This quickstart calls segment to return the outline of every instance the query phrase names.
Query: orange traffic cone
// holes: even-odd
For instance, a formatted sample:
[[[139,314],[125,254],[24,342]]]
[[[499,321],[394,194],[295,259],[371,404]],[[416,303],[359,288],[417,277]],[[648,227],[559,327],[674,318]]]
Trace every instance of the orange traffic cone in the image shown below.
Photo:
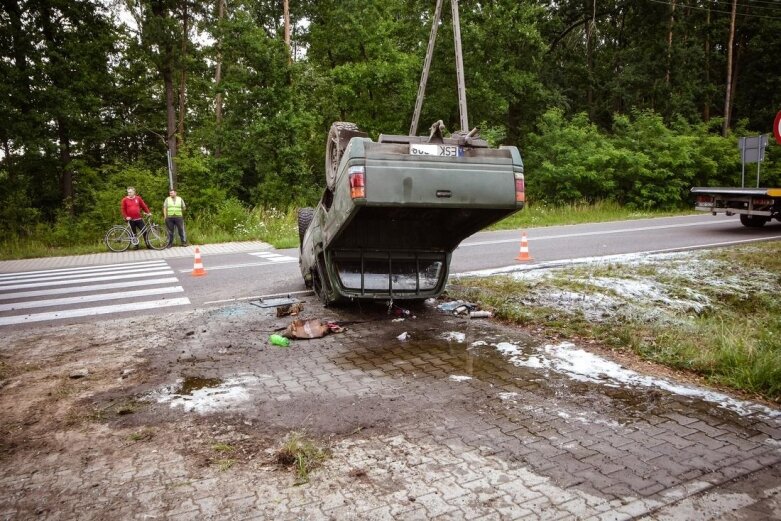
[[[194,267],[192,272],[192,276],[202,276],[206,275],[206,271],[204,270],[203,265],[201,259],[200,249],[196,245],[195,252]]]
[[[520,246],[520,250],[519,254],[516,258],[517,261],[530,261],[534,259],[529,255],[528,241],[526,232],[524,231],[522,235]]]

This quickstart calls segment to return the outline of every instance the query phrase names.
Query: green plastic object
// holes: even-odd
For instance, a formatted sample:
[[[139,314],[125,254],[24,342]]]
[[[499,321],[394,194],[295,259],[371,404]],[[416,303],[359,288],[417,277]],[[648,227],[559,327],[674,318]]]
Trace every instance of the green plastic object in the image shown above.
[[[290,340],[287,338],[277,334],[274,334],[269,337],[269,341],[274,345],[282,347],[288,347],[290,344]]]

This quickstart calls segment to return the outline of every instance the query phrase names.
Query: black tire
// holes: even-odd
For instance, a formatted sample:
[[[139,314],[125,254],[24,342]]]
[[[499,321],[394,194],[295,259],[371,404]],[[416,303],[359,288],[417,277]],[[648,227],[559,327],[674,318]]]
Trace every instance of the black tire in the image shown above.
[[[104,242],[109,249],[114,252],[122,252],[128,249],[131,243],[131,236],[127,227],[117,225],[110,228],[104,236]]]
[[[161,250],[167,247],[168,241],[167,232],[160,226],[156,224],[152,224],[149,229],[146,236],[146,243],[149,248],[156,250]]]
[[[310,207],[306,207],[302,208],[299,208],[297,214],[298,229],[300,249],[302,248],[303,244],[303,240],[305,233],[309,227],[313,219],[314,213],[314,209]]]
[[[741,214],[740,217],[741,224],[748,227],[758,228],[764,226],[769,219],[763,216],[749,215]]]
[[[325,161],[326,181],[327,187],[333,191],[335,187],[339,164],[350,139],[360,132],[359,128],[356,124],[348,122],[334,122],[329,131],[326,147]]]
[[[314,292],[320,300],[324,307],[326,307],[330,304],[327,296],[327,292],[324,287],[323,282],[320,276],[318,269],[314,268],[311,272],[312,280],[311,287]]]

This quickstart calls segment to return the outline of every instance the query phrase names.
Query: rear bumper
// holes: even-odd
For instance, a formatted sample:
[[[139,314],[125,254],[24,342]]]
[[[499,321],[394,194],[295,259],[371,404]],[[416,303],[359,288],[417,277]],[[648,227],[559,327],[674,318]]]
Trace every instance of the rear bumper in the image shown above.
[[[450,253],[446,252],[393,251],[385,250],[344,249],[331,251],[325,254],[325,262],[332,293],[336,294],[342,300],[362,299],[379,300],[397,300],[424,299],[438,296],[444,289],[449,271]]]

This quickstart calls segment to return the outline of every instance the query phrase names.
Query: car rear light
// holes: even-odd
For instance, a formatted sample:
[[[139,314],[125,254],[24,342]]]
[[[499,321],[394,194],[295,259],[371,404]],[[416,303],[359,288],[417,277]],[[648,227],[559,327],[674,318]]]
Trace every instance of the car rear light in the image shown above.
[[[351,199],[361,198],[365,198],[365,170],[363,166],[351,166],[348,171],[351,194]]]
[[[773,199],[758,198],[754,198],[752,202],[754,206],[768,206],[773,205],[774,202]]]
[[[697,203],[700,204],[712,204],[714,200],[714,196],[704,195],[701,195],[697,196]]]
[[[525,185],[523,175],[519,173],[515,173],[515,198],[516,202],[525,202]]]

